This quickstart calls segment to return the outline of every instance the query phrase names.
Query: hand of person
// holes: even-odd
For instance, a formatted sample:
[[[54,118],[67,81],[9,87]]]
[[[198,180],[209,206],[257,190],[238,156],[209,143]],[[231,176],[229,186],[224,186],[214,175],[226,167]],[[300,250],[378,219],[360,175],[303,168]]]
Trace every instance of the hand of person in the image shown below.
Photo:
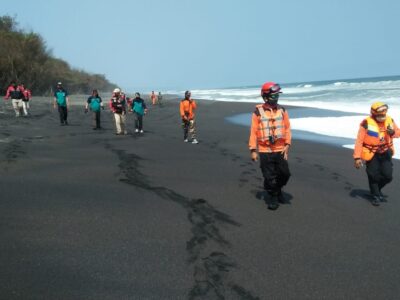
[[[86,108],[85,107],[84,113],[88,113],[88,109]]]
[[[358,158],[359,159],[355,159],[354,164],[354,165],[356,169],[360,169],[363,165],[362,160]]]
[[[258,153],[256,151],[252,151],[251,153],[251,157],[252,161],[256,162],[257,160],[258,162]]]
[[[390,124],[387,128],[387,130],[386,130],[389,135],[392,136],[395,134],[395,130],[394,132],[393,128],[391,128]]]
[[[101,109],[104,110],[104,106],[101,106]]]
[[[290,145],[287,144],[287,146],[286,144],[282,152],[280,153],[282,153],[285,160],[288,160],[288,154]]]

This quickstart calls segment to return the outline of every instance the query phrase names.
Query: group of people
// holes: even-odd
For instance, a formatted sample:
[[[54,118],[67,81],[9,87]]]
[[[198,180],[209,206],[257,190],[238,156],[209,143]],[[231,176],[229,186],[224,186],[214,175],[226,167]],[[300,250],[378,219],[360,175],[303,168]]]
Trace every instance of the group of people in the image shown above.
[[[141,98],[140,93],[135,93],[135,98],[129,98],[122,92],[120,88],[115,88],[109,101],[109,107],[114,116],[116,131],[116,135],[127,135],[126,122],[126,112],[132,112],[135,117],[135,133],[144,133],[143,124],[143,116],[148,112],[145,101]],[[190,142],[193,144],[197,144],[195,124],[195,111],[197,107],[196,102],[191,97],[190,91],[186,91],[184,99],[180,102],[180,114],[182,121],[182,125],[184,136],[184,142]],[[19,86],[15,80],[8,87],[5,98],[7,100],[11,98],[16,117],[23,115],[28,116],[29,112],[29,102],[31,99],[31,91],[25,87],[21,82]],[[68,125],[68,112],[70,104],[69,95],[67,91],[63,86],[62,82],[58,82],[55,89],[53,103],[54,109],[58,110],[60,125],[63,126]],[[101,129],[101,110],[104,110],[104,105],[100,96],[98,90],[94,89],[85,104],[85,113],[92,112],[93,118],[93,130]],[[157,96],[153,90],[150,96],[151,105],[160,104],[162,100],[162,95],[160,91]]]
[[[116,135],[127,135],[126,122],[126,112],[133,112],[135,117],[135,133],[144,133],[143,126],[143,118],[147,111],[147,107],[145,102],[141,97],[139,92],[135,93],[135,97],[132,99],[128,98],[121,90],[120,88],[115,88],[109,102],[109,107],[114,116],[116,131]],[[195,111],[197,107],[196,102],[191,97],[190,91],[185,91],[185,97],[180,104],[180,112],[184,134],[184,142],[189,142],[189,134],[191,144],[197,144],[195,125]],[[58,82],[54,96],[54,108],[58,108],[61,125],[68,125],[67,117],[68,115],[69,100],[68,93],[63,87],[61,82]],[[97,90],[94,89],[91,96],[87,100],[85,107],[85,114],[90,110],[93,115],[93,129],[96,130],[101,128],[100,115],[101,110],[104,110],[104,106],[101,98]],[[161,97],[161,91],[158,96]],[[152,95],[150,98],[153,101]]]
[[[119,88],[115,88],[109,103],[112,113],[113,111],[116,128],[116,135],[127,135],[126,124],[126,116],[127,110],[134,113],[135,117],[135,133],[143,133],[143,117],[147,112],[147,108],[144,100],[141,97],[139,92],[135,93],[135,98],[129,100]]]
[[[157,104],[161,105],[162,103],[162,97],[163,99],[161,92],[157,93],[159,94],[157,96],[153,90],[150,95],[150,97],[152,105],[156,105]]]
[[[289,116],[285,108],[278,104],[279,97],[282,92],[279,84],[272,82],[266,82],[261,89],[261,96],[264,102],[256,106],[252,116],[249,143],[250,154],[253,161],[260,161],[260,166],[264,181],[264,188],[270,197],[268,208],[275,211],[281,203],[286,203],[281,189],[287,184],[291,175],[288,163],[288,156],[291,143],[291,130]],[[392,181],[393,167],[392,158],[394,154],[393,138],[400,138],[400,130],[392,118],[387,113],[389,106],[381,102],[376,102],[371,105],[370,116],[364,119],[360,124],[353,155],[355,168],[360,169],[365,162],[371,197],[371,203],[375,206],[379,206],[381,202],[386,202],[385,197],[382,193],[383,187]],[[116,131],[116,135],[126,135],[126,112],[133,112],[135,116],[135,133],[143,133],[143,116],[148,112],[145,102],[137,92],[134,99],[128,98],[119,88],[115,88],[109,101],[109,107],[114,116]],[[199,143],[196,137],[195,114],[198,105],[191,97],[191,91],[186,91],[181,101],[179,110],[182,123],[184,142]],[[7,90],[5,99],[11,99],[16,116],[28,115],[31,92],[22,85],[13,81]],[[58,108],[61,125],[68,125],[67,116],[68,118],[69,97],[61,82],[58,82],[54,95],[54,108]],[[100,112],[105,108],[98,92],[95,88],[85,104],[85,114],[90,110],[93,115],[93,129],[101,129]],[[156,104],[157,98],[153,90],[150,98],[152,105]],[[162,97],[160,92],[158,98]]]
[[[131,99],[127,97],[119,88],[115,88],[109,101],[109,107],[112,112],[113,113],[116,127],[116,135],[127,135],[126,122],[126,112],[133,112],[135,116],[135,133],[143,133],[143,117],[147,112],[147,108],[144,100],[141,98],[139,93],[135,93],[135,98]],[[97,89],[93,89],[91,96],[86,100],[84,113],[92,112],[93,120],[93,130],[101,129],[101,110],[104,110],[104,105]],[[62,83],[58,82],[54,96],[54,108],[58,108],[60,122],[61,126],[68,125],[67,116],[68,118],[69,99],[68,92],[63,87]]]
[[[31,92],[28,88],[25,87],[23,83],[18,84],[16,81],[13,81],[7,89],[5,97],[5,101],[11,99],[13,108],[15,112],[16,117],[24,116],[28,116],[30,107],[29,103],[32,97]]]
[[[276,210],[280,203],[286,203],[281,189],[287,184],[290,177],[288,162],[288,155],[291,144],[291,132],[289,116],[285,108],[277,104],[281,93],[281,86],[273,82],[266,82],[261,89],[261,96],[265,103],[256,106],[252,118],[249,142],[250,155],[253,161],[260,161],[260,166],[264,180],[264,188],[269,195],[268,209]],[[363,120],[360,124],[353,155],[355,168],[360,169],[365,161],[372,205],[377,206],[386,201],[385,197],[382,193],[382,188],[392,181],[393,167],[392,158],[394,154],[393,138],[400,138],[400,130],[392,119],[387,113],[389,106],[381,102],[376,102],[371,105],[370,116]]]

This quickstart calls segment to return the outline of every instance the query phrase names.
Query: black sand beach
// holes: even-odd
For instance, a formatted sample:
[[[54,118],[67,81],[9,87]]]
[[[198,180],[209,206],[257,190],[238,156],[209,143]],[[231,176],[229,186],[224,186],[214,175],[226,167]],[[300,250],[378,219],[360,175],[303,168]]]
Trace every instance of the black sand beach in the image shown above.
[[[292,176],[284,192],[288,202],[273,212],[267,209],[262,188],[262,179],[258,164],[250,161],[247,145],[249,129],[226,122],[224,117],[253,110],[254,104],[199,101],[197,117],[198,145],[183,143],[177,99],[167,98],[163,107],[151,107],[144,121],[144,135],[133,134],[133,116],[128,114],[129,136],[116,136],[110,111],[102,112],[103,131],[92,131],[91,117],[83,112],[83,100],[72,105],[69,118],[70,126],[59,127],[58,116],[49,105],[49,99],[34,99],[32,103],[32,117],[16,119],[10,108],[0,115],[0,254],[0,299],[398,299],[400,294],[400,203],[398,199],[400,163],[394,160],[394,181],[384,190],[389,202],[373,208],[366,196],[367,180],[365,171],[354,170],[351,150],[316,143],[294,140],[289,157]]]

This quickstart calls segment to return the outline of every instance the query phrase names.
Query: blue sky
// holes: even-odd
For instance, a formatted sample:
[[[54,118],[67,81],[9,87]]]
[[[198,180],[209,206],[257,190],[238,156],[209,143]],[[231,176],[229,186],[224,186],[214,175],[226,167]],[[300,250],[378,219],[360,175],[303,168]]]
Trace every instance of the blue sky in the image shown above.
[[[141,90],[213,88],[255,85],[271,80],[283,83],[394,75],[400,75],[400,41],[398,37],[400,1],[344,0],[329,1],[321,0],[284,0],[278,1],[260,0],[146,0],[140,1],[130,0],[97,1],[93,0],[23,0],[0,0],[0,14],[15,16],[21,27],[41,34],[54,55],[67,61],[71,66],[95,73],[105,74],[107,78],[129,91]]]

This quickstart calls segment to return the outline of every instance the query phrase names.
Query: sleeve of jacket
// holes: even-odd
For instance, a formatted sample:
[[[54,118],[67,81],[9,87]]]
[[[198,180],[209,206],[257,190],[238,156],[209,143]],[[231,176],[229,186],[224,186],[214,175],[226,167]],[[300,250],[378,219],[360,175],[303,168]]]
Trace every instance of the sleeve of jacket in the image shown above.
[[[393,129],[395,133],[392,137],[393,138],[399,138],[400,136],[400,129],[393,120]]]
[[[181,100],[180,105],[180,115],[183,119],[184,115],[184,110],[183,103]]]
[[[196,110],[197,108],[197,104],[194,99],[193,101],[192,99],[192,105],[191,103],[192,107],[192,110]]]
[[[112,101],[112,97],[109,101],[109,107],[112,112],[114,112],[113,102]]]
[[[291,145],[291,130],[289,116],[287,111],[285,111],[283,116],[285,129],[285,144],[287,145]]]
[[[252,115],[251,127],[250,130],[249,145],[249,149],[252,150],[257,150],[257,134],[258,128],[259,118],[254,112]]]
[[[361,157],[364,139],[367,129],[363,126],[364,120],[360,125],[356,140],[354,149],[353,158],[356,159],[360,159]]]
[[[9,99],[10,95],[11,88],[9,87],[8,86],[6,93],[5,97],[3,98],[8,99]]]

